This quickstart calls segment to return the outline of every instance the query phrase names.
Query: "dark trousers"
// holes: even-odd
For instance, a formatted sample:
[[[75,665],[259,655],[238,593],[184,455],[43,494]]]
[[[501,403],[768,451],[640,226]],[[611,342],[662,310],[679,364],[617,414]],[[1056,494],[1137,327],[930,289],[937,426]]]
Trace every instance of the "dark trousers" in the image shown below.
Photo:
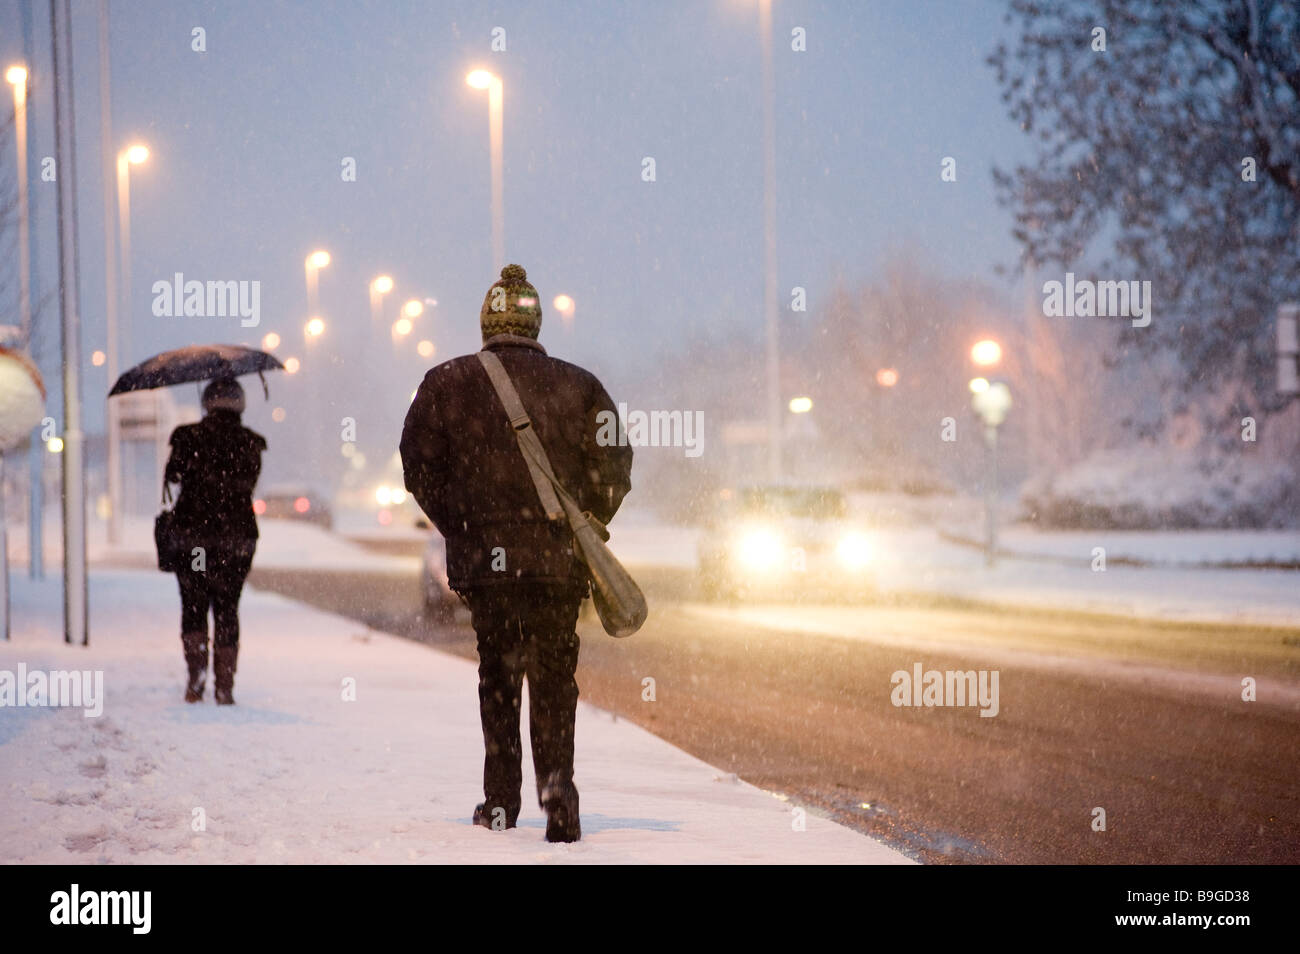
[[[183,634],[200,633],[207,635],[209,609],[213,618],[213,645],[218,646],[237,646],[239,638],[238,606],[244,582],[250,570],[255,547],[255,540],[241,540],[204,546],[205,568],[201,571],[193,568],[193,555],[187,555],[185,564],[177,573],[182,606],[181,630]]]
[[[503,808],[507,823],[513,826],[521,808],[522,750],[520,731],[521,685],[526,674],[529,688],[531,745],[540,806],[548,797],[560,797],[573,786],[574,724],[579,691],[575,676],[580,647],[575,627],[583,592],[579,587],[521,581],[480,587],[466,593],[478,644],[480,711],[485,745],[484,792],[488,818],[496,807]]]

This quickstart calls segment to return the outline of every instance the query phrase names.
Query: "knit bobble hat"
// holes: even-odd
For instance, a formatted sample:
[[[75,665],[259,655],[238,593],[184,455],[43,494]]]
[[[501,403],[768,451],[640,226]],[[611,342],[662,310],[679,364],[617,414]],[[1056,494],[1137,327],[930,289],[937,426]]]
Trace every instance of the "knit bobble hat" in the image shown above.
[[[492,285],[487,294],[480,312],[481,331],[484,341],[498,334],[512,334],[536,339],[539,335],[542,318],[542,311],[538,294],[535,288],[528,283],[525,268],[516,264],[508,264],[502,270],[500,279]]]

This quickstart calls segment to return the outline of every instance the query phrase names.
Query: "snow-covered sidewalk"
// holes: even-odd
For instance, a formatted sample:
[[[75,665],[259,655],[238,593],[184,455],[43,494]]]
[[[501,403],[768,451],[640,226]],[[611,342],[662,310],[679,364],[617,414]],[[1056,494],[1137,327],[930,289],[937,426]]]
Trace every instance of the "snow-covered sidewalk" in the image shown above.
[[[718,771],[626,721],[583,704],[578,714],[577,779],[582,797],[584,839],[573,845],[547,845],[526,754],[522,827],[502,834],[471,826],[467,818],[480,793],[482,746],[477,717],[477,674],[473,664],[268,594],[247,590],[242,604],[243,636],[233,709],[182,703],[183,664],[176,629],[179,607],[173,578],[157,573],[106,570],[91,576],[91,646],[67,647],[61,637],[59,582],[33,583],[15,574],[14,639],[0,645],[0,671],[103,670],[104,714],[90,719],[74,708],[0,708],[0,861],[8,863],[249,863],[253,862],[468,863],[906,863],[908,859],[878,842],[808,813],[803,831],[790,805]],[[346,680],[354,680],[356,701],[344,701]]]

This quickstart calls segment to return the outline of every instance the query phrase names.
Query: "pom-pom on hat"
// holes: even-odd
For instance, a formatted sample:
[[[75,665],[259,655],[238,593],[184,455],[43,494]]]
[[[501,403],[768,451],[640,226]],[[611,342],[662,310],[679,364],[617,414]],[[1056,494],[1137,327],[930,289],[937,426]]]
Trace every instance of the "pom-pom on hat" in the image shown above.
[[[527,273],[521,265],[509,264],[502,269],[500,279],[489,288],[480,312],[481,331],[484,341],[498,334],[513,334],[536,339],[539,335],[542,318],[540,299],[535,288],[527,282]]]

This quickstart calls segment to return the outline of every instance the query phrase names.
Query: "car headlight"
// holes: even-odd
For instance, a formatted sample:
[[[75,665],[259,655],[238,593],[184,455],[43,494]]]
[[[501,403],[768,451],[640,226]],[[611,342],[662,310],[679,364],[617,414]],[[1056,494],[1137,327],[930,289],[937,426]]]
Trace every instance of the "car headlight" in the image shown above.
[[[785,547],[780,535],[770,528],[752,528],[741,533],[737,539],[734,550],[735,556],[740,565],[751,570],[768,570],[778,567],[785,557]]]
[[[857,533],[847,533],[837,543],[836,552],[838,562],[847,569],[861,569],[869,563],[871,558],[871,545],[864,535]]]

